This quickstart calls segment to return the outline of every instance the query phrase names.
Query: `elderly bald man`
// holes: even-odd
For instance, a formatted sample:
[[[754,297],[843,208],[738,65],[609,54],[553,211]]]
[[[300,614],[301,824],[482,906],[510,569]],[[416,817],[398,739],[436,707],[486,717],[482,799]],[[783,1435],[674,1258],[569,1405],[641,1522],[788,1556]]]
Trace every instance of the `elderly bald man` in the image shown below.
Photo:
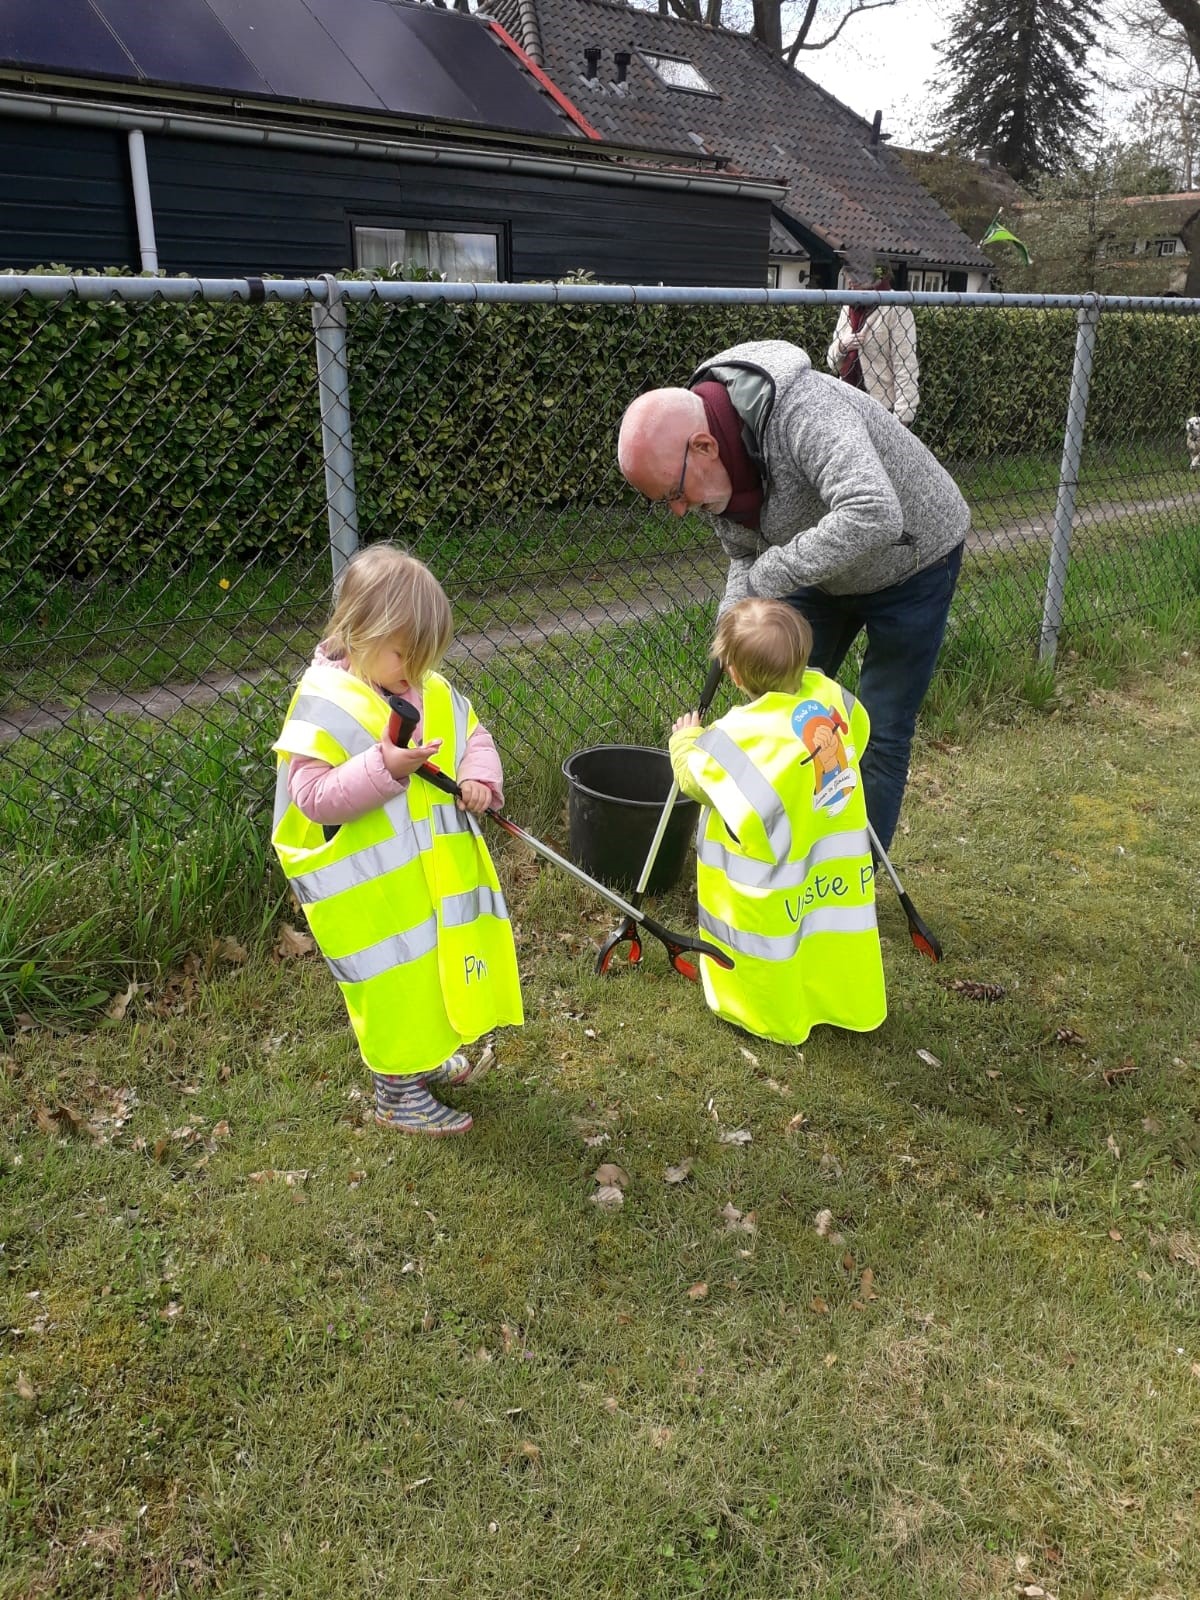
[[[618,444],[619,468],[632,487],[680,517],[694,511],[708,518],[730,561],[722,610],[749,594],[786,600],[808,619],[814,634],[813,666],[834,677],[861,630],[867,635],[858,692],[872,719],[872,737],[862,762],[870,821],[885,849],[894,835],[906,783],[916,718],[934,671],[962,558],[970,511],[952,478],[918,439],[871,396],[813,368],[805,351],[785,341],[757,341],[723,351],[696,371],[687,388],[662,388],[639,396],[624,413]]]

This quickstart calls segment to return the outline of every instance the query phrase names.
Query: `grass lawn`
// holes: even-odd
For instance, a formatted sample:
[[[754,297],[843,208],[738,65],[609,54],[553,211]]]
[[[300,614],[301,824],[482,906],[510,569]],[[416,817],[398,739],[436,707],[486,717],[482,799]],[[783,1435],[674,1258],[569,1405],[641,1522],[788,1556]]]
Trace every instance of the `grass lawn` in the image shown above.
[[[208,945],[134,997],[125,1016],[85,1035],[28,1030],[8,1041],[1,1078],[0,1596],[407,1596],[921,1600],[1013,1595],[1189,1600],[1200,1592],[1200,1008],[1195,774],[1200,766],[1200,676],[1195,657],[1062,695],[1052,714],[1025,711],[921,748],[895,860],[948,955],[941,969],[917,959],[890,891],[880,901],[892,1016],[874,1036],[815,1033],[801,1053],[750,1039],[717,1022],[654,948],[639,972],[594,979],[589,948],[612,924],[606,908],[516,851],[501,859],[519,930],[529,1024],[500,1038],[496,1069],[457,1096],[477,1117],[468,1138],[426,1144],[364,1125],[364,1083],[332,981],[319,961]],[[589,1202],[602,1161],[628,1174],[622,1207],[608,1213]],[[973,998],[953,983],[1002,985],[1001,999]]]

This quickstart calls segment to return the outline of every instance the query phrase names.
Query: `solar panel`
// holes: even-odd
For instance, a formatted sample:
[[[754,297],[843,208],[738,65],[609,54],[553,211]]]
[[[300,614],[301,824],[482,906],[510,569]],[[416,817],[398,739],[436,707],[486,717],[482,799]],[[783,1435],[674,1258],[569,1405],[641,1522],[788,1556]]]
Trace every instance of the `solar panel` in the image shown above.
[[[408,24],[410,18],[380,0],[303,0],[311,12],[338,43],[389,109],[409,115],[474,120],[474,106],[453,78],[435,61],[413,36]]]
[[[462,13],[383,0],[0,0],[0,61],[97,78],[134,78],[246,96],[265,96],[549,134],[565,132],[557,111],[480,22]]]
[[[292,0],[207,0],[210,7],[270,85],[274,95],[297,100],[318,100],[325,104],[383,109],[383,102],[304,5]]]
[[[142,76],[158,82],[218,88],[226,91],[254,94],[269,93],[268,84],[235,43],[204,0],[162,0],[148,5],[145,0],[91,0],[134,60]]]
[[[9,63],[98,77],[134,78],[138,75],[133,62],[87,0],[3,0],[0,4],[0,59]]]
[[[564,126],[556,111],[483,25],[460,13],[419,6],[406,7],[402,13],[406,29],[470,95],[476,114],[474,119],[489,125],[561,134]]]

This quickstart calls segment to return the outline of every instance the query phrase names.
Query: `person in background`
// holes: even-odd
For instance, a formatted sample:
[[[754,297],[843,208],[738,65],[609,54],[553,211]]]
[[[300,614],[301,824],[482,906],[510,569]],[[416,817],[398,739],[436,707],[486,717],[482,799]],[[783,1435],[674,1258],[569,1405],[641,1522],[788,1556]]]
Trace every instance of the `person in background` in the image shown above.
[[[919,370],[916,329],[912,310],[905,306],[887,305],[878,307],[844,306],[840,311],[833,340],[827,352],[827,367],[845,382],[868,393],[906,426],[912,426],[919,402]],[[893,281],[887,263],[872,256],[851,257],[847,266],[848,287],[855,290],[891,290]]]
[[[693,711],[675,721],[668,750],[681,792],[703,804],[697,843],[697,892],[701,935],[734,958],[730,972],[704,956],[699,963],[706,1001],[718,1015],[762,1037],[798,1046],[818,1023],[870,1032],[886,1017],[886,997],[874,897],[874,876],[859,759],[871,730],[865,708],[837,684],[807,666],[813,636],[802,615],[780,600],[746,599],[722,613],[711,651],[750,703],[732,710],[705,730]]]
[[[472,1068],[460,1048],[500,1025],[521,1025],[523,1016],[512,928],[492,862],[472,815],[503,804],[501,765],[494,743],[467,700],[435,670],[453,637],[450,605],[438,581],[420,561],[388,543],[378,543],[359,551],[346,565],[325,638],[296,690],[275,748],[278,770],[272,843],[316,941],[339,983],[364,1062],[373,1074],[376,1122],[404,1133],[442,1135],[468,1132],[473,1118],[439,1101],[430,1089],[464,1082]],[[404,698],[420,715],[408,747],[390,738],[388,694]],[[462,788],[458,802],[413,775],[433,758]]]

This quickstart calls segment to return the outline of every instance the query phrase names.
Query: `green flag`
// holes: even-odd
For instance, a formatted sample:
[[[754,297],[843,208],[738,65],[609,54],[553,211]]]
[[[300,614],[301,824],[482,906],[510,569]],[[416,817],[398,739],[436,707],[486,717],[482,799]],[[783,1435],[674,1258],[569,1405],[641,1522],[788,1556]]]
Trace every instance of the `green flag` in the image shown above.
[[[998,213],[980,240],[981,247],[991,242],[1007,242],[1013,245],[1020,255],[1025,266],[1032,266],[1032,260],[1029,250],[1021,240],[1006,227],[1001,225]]]

